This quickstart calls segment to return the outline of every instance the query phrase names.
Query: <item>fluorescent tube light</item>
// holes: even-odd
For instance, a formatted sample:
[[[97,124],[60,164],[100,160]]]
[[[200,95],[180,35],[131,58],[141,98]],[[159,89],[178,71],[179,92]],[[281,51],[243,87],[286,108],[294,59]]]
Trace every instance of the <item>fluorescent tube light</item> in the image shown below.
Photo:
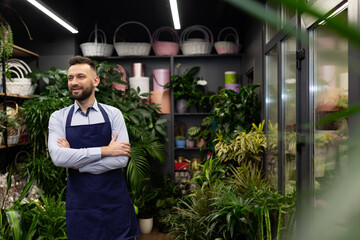
[[[169,0],[170,4],[171,11],[172,15],[173,22],[174,24],[174,28],[177,29],[181,29],[180,21],[179,16],[177,1],[178,0]]]
[[[40,10],[54,20],[71,32],[72,34],[78,33],[78,30],[69,23],[66,20],[59,16],[58,15],[55,11],[51,10],[50,8],[40,1],[38,0],[26,0],[29,2]]]
[[[324,20],[323,19],[320,23],[319,21],[319,25],[324,25],[326,23],[326,19],[332,18],[333,17],[339,14],[343,11],[348,7],[348,2],[346,2],[342,5],[331,14]]]

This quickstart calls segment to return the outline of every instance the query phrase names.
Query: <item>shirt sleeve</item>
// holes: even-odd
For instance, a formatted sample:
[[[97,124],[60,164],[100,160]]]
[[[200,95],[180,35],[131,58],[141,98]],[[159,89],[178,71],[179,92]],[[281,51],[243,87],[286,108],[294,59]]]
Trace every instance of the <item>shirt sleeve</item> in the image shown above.
[[[86,172],[94,174],[100,174],[112,170],[126,167],[129,159],[129,157],[122,155],[123,156],[109,157],[104,157],[99,160],[86,165],[78,169],[81,172]],[[117,142],[123,141],[124,142],[129,142],[128,134],[123,116],[120,110],[116,108],[110,108],[108,112],[109,119],[111,123],[112,129],[112,138],[118,132]]]
[[[64,110],[59,110],[52,114],[49,120],[49,128],[48,147],[51,158],[54,164],[59,167],[70,168],[75,168],[79,169],[89,164],[101,160],[101,151],[100,147],[84,148],[79,149],[63,148],[58,146],[57,139],[65,137],[65,125],[62,120],[63,119],[62,115]]]

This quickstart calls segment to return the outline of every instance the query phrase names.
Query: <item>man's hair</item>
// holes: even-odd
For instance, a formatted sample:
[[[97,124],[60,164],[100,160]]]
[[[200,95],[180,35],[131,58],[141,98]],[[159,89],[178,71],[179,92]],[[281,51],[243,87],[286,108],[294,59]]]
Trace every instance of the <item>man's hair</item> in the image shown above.
[[[94,62],[89,58],[81,56],[74,56],[69,59],[69,67],[74,65],[81,64],[88,64],[91,68],[92,69],[96,72],[96,66]]]

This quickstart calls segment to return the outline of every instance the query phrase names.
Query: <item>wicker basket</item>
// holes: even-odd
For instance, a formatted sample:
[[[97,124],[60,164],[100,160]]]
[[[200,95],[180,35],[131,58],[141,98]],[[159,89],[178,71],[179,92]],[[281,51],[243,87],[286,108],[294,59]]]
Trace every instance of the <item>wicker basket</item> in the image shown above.
[[[147,27],[143,24],[139,22],[134,21],[130,21],[122,24],[117,28],[114,34],[113,41],[115,49],[119,57],[120,56],[148,56],[150,53],[152,42],[152,40],[150,32]],[[150,43],[142,42],[115,42],[116,40],[116,35],[119,29],[124,26],[130,24],[137,24],[143,27],[149,35]]]
[[[127,82],[127,77],[125,69],[120,65],[118,63],[114,69],[114,71],[116,71],[123,74],[120,80],[124,82]],[[119,83],[113,83],[112,89],[113,87],[113,89],[125,91],[127,89],[127,85]]]
[[[26,63],[21,60],[17,59],[9,59],[8,63],[10,71],[12,75],[11,81],[7,79],[6,82],[6,91],[11,94],[21,95],[25,96],[33,94],[35,90],[36,86],[37,85],[32,85],[31,80],[31,78],[26,78],[25,76],[31,71],[29,67]]]
[[[180,39],[180,43],[181,49],[184,55],[210,54],[213,46],[213,36],[210,30],[204,26],[200,25],[196,25],[186,28],[181,34]],[[191,34],[196,31],[200,32],[203,34],[203,38],[189,38]]]
[[[153,43],[152,45],[155,55],[159,56],[168,55],[177,55],[179,51],[180,47],[179,40],[179,36],[175,29],[174,28],[165,26],[158,29],[153,33],[152,37]],[[171,35],[174,41],[173,42],[167,41],[159,41],[159,34],[165,32],[169,32]]]
[[[16,127],[12,126],[7,126],[7,143],[10,144],[16,144],[19,142],[20,134],[20,124],[17,122],[14,123],[17,125]],[[6,112],[6,113],[11,119],[16,120],[18,116],[18,104],[14,101],[7,101]],[[3,104],[0,104],[0,111],[3,111]],[[8,105],[13,104],[15,106],[13,107]]]
[[[114,48],[112,44],[107,44],[106,35],[104,31],[100,29],[95,29],[95,30],[91,32],[89,37],[88,42],[80,44],[80,46],[83,56],[90,57],[108,57],[112,55],[113,51]],[[93,35],[95,35],[94,38],[94,42],[90,42]],[[101,42],[98,42],[98,38],[99,38]],[[99,31],[100,35],[97,34]]]
[[[218,40],[219,41],[215,42],[214,46],[218,54],[237,54],[239,51],[239,37],[237,32],[234,28],[230,27],[226,27],[219,32],[218,36]],[[226,32],[227,30],[228,34],[226,34],[223,41],[219,40],[221,39],[221,35],[225,32]],[[229,37],[233,37],[235,42],[227,41]]]

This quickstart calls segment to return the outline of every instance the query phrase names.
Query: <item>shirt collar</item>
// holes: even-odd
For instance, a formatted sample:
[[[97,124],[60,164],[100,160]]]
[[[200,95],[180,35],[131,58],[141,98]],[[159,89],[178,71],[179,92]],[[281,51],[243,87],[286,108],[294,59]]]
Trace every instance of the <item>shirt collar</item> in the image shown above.
[[[95,100],[91,108],[92,109],[94,109],[96,111],[100,111],[100,109],[99,109],[97,100],[95,98]],[[75,113],[79,111],[81,111],[80,107],[76,101],[74,103],[74,111]]]

